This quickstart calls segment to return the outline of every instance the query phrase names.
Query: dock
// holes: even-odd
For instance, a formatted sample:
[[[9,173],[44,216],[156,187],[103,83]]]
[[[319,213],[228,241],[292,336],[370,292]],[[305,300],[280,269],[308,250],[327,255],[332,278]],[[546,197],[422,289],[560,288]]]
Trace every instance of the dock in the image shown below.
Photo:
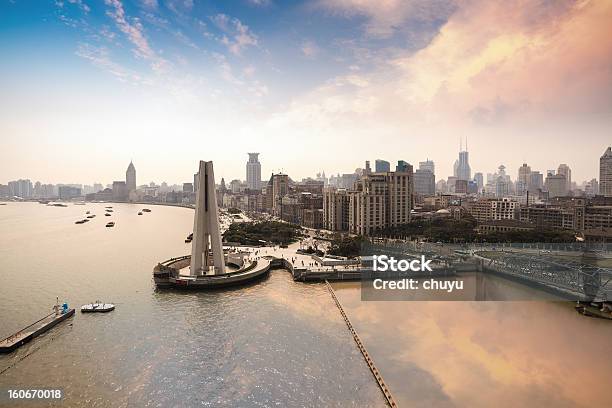
[[[344,310],[339,300],[338,300],[332,287],[326,279],[325,283],[332,297],[344,320],[367,364],[375,378],[389,405],[394,408],[398,407],[391,393],[382,376],[376,366],[372,358],[371,358],[364,345]]]
[[[74,315],[75,311],[74,309],[69,309],[63,313],[57,314],[55,311],[4,339],[0,341],[0,353],[10,353],[39,335],[51,329],[51,328]]]

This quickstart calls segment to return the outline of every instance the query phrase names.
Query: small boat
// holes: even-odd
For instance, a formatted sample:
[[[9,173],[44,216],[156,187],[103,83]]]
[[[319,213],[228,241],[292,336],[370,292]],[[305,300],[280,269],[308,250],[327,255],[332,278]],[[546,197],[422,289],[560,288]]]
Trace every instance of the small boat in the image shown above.
[[[185,243],[191,243],[193,239],[193,233],[192,233],[190,234],[189,234],[185,240]]]
[[[110,222],[106,224],[106,227],[114,227],[115,223],[114,222]]]
[[[104,208],[110,209],[114,207],[111,206],[107,206]]]
[[[111,216],[111,214],[109,213],[105,213],[105,216]]]
[[[34,338],[47,331],[56,325],[74,315],[75,311],[74,309],[69,309],[68,304],[64,303],[60,309],[59,302],[53,307],[54,311],[52,313],[35,322],[10,336],[4,340],[0,340],[0,354],[5,353],[10,353],[22,345],[30,341]]]
[[[90,211],[87,211],[86,214],[90,214]]]
[[[151,210],[147,208],[146,208],[141,211],[146,212],[148,213],[152,211]]]
[[[109,312],[115,309],[115,305],[110,303],[103,303],[99,301],[89,304],[83,305],[81,308],[81,312],[84,313],[93,313],[95,312],[100,313],[104,313]]]
[[[143,215],[143,213],[142,212],[138,212],[138,215]]]
[[[114,211],[111,209],[108,209],[104,210],[108,213],[110,213]]]
[[[96,215],[90,215],[85,218],[91,219],[96,217]]]
[[[612,320],[612,311],[610,311],[610,307],[604,304],[600,305],[591,303],[592,304],[587,304],[584,302],[577,302],[575,308],[577,312],[585,316],[605,319]]]

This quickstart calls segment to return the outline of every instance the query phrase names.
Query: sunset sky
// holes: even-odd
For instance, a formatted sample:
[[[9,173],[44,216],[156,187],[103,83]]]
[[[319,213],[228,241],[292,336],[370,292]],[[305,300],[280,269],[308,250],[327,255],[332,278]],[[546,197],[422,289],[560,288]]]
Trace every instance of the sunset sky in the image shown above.
[[[38,0],[0,0],[0,183],[23,177],[53,183],[108,183],[122,178],[131,158],[137,167],[139,184],[151,181],[175,183],[190,181],[199,159],[214,160],[217,178],[244,178],[248,151],[260,151],[263,178],[281,169],[297,180],[323,170],[328,174],[351,172],[369,159],[405,160],[415,165],[428,158],[435,161],[437,180],[451,176],[461,137],[468,140],[472,170],[490,174],[503,163],[513,178],[523,161],[542,172],[567,162],[577,182],[598,176],[598,160],[612,139],[612,1],[360,0],[319,0],[306,2],[271,0],[200,1],[194,0]]]

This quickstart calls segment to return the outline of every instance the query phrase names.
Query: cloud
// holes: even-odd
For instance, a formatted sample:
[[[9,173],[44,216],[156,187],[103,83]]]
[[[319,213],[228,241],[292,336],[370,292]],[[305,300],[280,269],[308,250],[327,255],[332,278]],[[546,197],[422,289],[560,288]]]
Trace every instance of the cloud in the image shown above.
[[[271,0],[247,0],[247,4],[248,3],[251,5],[261,7],[269,6],[272,2]]]
[[[375,38],[388,38],[400,31],[409,30],[411,24],[418,22],[434,22],[445,19],[452,14],[455,8],[455,2],[451,0],[383,0],[379,1],[365,0],[318,0],[315,6],[338,16],[351,17],[360,16],[366,18],[365,30],[368,35]],[[424,27],[419,24],[413,31],[422,31]]]
[[[215,26],[224,33],[218,40],[227,47],[230,52],[235,55],[241,55],[242,51],[248,47],[258,45],[258,38],[249,28],[249,27],[236,18],[234,18],[222,13],[209,17]]]
[[[142,3],[144,7],[151,9],[156,9],[160,6],[159,5],[157,0],[141,0]]]
[[[112,8],[107,11],[107,15],[115,22],[120,31],[124,33],[128,39],[135,47],[133,50],[137,56],[151,61],[151,66],[156,72],[160,72],[166,69],[168,64],[163,58],[159,57],[151,47],[144,33],[143,27],[138,18],[129,19],[124,10],[122,2],[118,0],[105,0],[105,4]]]
[[[108,72],[123,82],[142,83],[146,82],[139,74],[111,60],[109,50],[105,47],[97,47],[87,43],[80,43],[75,53],[76,55],[89,61],[94,65]]]

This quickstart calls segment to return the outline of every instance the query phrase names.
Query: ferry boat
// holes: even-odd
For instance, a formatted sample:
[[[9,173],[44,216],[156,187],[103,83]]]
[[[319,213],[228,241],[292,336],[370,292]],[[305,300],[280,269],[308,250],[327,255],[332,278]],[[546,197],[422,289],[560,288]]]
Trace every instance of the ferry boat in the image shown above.
[[[110,303],[103,303],[98,300],[98,301],[95,302],[90,304],[83,305],[81,308],[81,312],[84,313],[104,313],[109,312],[115,309],[115,305]]]
[[[0,341],[0,354],[5,353],[9,353],[43,333],[50,329],[61,322],[73,316],[76,310],[69,308],[67,303],[63,303],[62,307],[60,307],[58,302],[53,306],[54,311],[48,315],[33,323],[10,336]]]
[[[612,320],[612,309],[610,305],[605,303],[597,304],[598,303],[577,302],[575,308],[577,312],[585,316],[605,319]]]
[[[110,222],[106,224],[106,227],[114,227],[115,223],[116,222]]]

